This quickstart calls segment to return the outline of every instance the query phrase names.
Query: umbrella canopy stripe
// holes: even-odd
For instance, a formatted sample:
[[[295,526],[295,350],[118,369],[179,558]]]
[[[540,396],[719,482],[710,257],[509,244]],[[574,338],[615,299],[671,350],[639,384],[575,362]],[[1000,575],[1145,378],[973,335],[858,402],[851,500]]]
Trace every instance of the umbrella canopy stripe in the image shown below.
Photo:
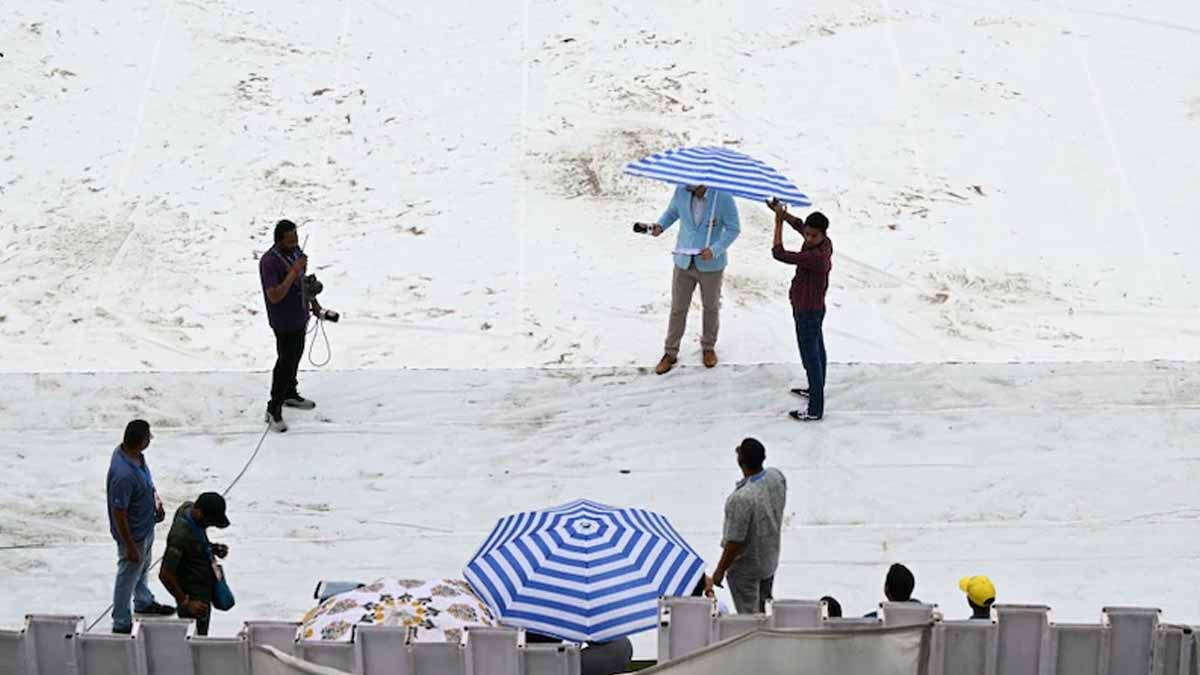
[[[664,537],[682,546],[685,545],[684,540],[674,528],[669,521],[657,514],[652,514],[655,520],[657,525]]]
[[[783,178],[782,174],[767,164],[743,154],[723,148],[704,147],[682,148],[675,152],[668,151],[668,154],[691,158],[698,160],[715,162],[735,168],[744,168],[765,174]]]
[[[764,199],[774,197],[791,204],[804,207],[811,206],[809,198],[775,169],[747,155],[721,147],[698,147],[667,150],[631,163],[624,170],[629,174],[684,185],[705,185],[713,189],[726,191],[735,196],[753,199]]]
[[[647,570],[647,562],[652,560],[656,564],[661,560],[661,556],[666,553],[661,545],[656,545],[656,550],[645,546],[634,560],[623,567],[590,576],[564,572],[540,566],[535,570],[536,558],[527,556],[528,550],[522,550],[521,564],[516,572],[522,576],[522,580],[532,589],[542,584],[547,589],[573,589],[572,583],[589,589],[592,598],[609,593],[611,586],[601,584],[636,575],[644,575],[654,571],[653,565]],[[504,554],[505,560],[514,561],[515,557],[506,551]],[[522,547],[522,542],[515,542],[516,547]]]
[[[518,623],[523,627],[543,634],[556,636],[575,641],[585,641],[589,640],[604,641],[618,638],[629,634],[622,632],[627,625],[640,625],[648,623],[651,628],[657,623],[657,606],[653,609],[640,610],[612,618],[592,625],[575,622],[534,612],[514,611],[510,614],[511,623]]]
[[[579,501],[538,512],[515,514],[502,518],[464,570],[467,581],[503,622],[565,639],[578,640],[611,639],[654,627],[658,597],[688,594],[702,576],[703,562],[661,515],[639,509],[619,509],[592,502]]]
[[[662,163],[657,165],[653,171],[647,171],[640,174],[646,177],[671,177],[678,180],[685,180],[690,184],[709,184],[717,181],[757,192],[788,195],[804,195],[795,188],[783,181],[772,179],[749,179],[746,175],[717,168],[705,168],[674,163]]]
[[[634,549],[645,544],[646,535],[638,532],[627,532],[622,534],[605,548],[585,553],[573,553],[563,551],[555,540],[541,535],[533,535],[531,539],[536,548],[541,560],[548,565],[575,568],[582,561],[586,561],[590,568],[595,569],[618,563]]]
[[[674,583],[673,579],[681,573],[684,578],[700,574],[702,562],[695,560],[692,568],[684,569],[678,565],[671,566],[677,574],[666,576],[657,592],[644,593],[628,597],[621,603],[608,603],[595,608],[593,621],[589,625],[591,630],[585,630],[580,618],[577,605],[553,600],[542,600],[537,603],[522,602],[505,605],[504,621],[512,625],[517,625],[546,634],[573,640],[604,640],[630,634],[627,630],[623,632],[611,630],[614,626],[627,625],[640,626],[639,630],[654,628],[656,620],[656,601],[659,596],[671,594],[664,590]],[[640,605],[647,609],[622,613],[622,608]],[[488,600],[487,594],[481,594],[484,600]]]
[[[639,525],[653,532],[657,535],[668,540],[672,540],[672,538],[661,526],[662,517],[657,514],[649,514],[642,512],[632,514],[635,519],[637,519]],[[677,540],[676,543],[681,543]]]
[[[536,514],[528,513],[523,513],[503,519],[499,525],[493,530],[489,537],[476,553],[475,555],[478,556],[496,547],[513,535],[519,528],[523,526],[526,520],[535,517]]]
[[[565,581],[579,580],[583,583],[596,583],[628,573],[634,569],[629,560],[639,560],[644,557],[641,551],[654,546],[656,542],[650,541],[643,535],[640,539],[632,539],[619,551],[613,555],[594,560],[584,561],[587,565],[590,574],[583,576],[567,570],[572,569],[577,570],[580,561],[557,558],[547,555],[547,551],[541,546],[541,542],[535,542],[537,551],[525,548],[524,542],[514,542],[514,546],[519,546],[527,559],[536,561],[544,574],[549,574]]]
[[[703,169],[711,173],[728,178],[743,180],[749,175],[754,176],[762,183],[786,190],[794,190],[786,178],[774,172],[761,171],[754,168],[749,168],[734,166],[724,162],[712,160],[689,160],[670,157],[665,157],[657,160],[651,160],[656,166],[683,171],[693,171],[699,169]]]
[[[772,197],[778,197],[791,203],[800,202],[802,197],[807,201],[801,192],[785,191],[760,184],[723,178],[706,171],[693,171],[689,172],[660,170],[648,170],[646,171],[631,171],[633,174],[683,185],[703,185],[716,190],[723,190],[739,197],[750,199],[762,199]]]
[[[696,147],[668,150],[651,156],[647,159],[658,161],[675,158],[681,158],[695,164],[712,163],[720,164],[733,169],[750,171],[758,174],[784,178],[782,174],[767,164],[743,154],[723,148],[716,148],[709,146]]]
[[[757,182],[740,180],[728,179],[703,169],[691,170],[671,170],[656,167],[654,168],[629,170],[630,174],[686,185],[704,185],[712,189],[723,190],[737,196],[750,199],[763,199],[774,197],[798,205],[806,206],[810,204],[806,196],[796,190],[783,190]]]
[[[660,517],[661,524],[662,526],[668,534],[668,538],[675,542],[681,546],[686,546],[686,542],[683,538],[668,520]]]

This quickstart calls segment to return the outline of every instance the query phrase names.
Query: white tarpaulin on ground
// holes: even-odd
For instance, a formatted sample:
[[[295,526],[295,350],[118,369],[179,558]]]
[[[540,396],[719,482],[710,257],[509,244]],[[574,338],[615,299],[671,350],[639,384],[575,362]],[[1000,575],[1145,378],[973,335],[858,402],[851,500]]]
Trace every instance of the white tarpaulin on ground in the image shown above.
[[[752,632],[709,647],[677,660],[643,671],[647,674],[694,675],[722,675],[739,672],[766,675],[927,675],[929,625],[915,627],[870,629],[770,630]]]

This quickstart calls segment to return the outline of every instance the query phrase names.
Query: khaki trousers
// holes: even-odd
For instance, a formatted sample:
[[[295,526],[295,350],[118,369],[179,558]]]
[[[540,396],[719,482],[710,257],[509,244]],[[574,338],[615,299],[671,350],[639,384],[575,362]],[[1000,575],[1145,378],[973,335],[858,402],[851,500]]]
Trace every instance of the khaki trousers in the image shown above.
[[[723,271],[704,272],[697,270],[693,261],[687,270],[683,270],[673,265],[672,298],[667,338],[665,344],[665,354],[677,358],[682,338],[685,332],[688,313],[696,286],[700,287],[703,310],[703,319],[701,343],[702,350],[713,350],[718,337],[719,325],[719,310]]]

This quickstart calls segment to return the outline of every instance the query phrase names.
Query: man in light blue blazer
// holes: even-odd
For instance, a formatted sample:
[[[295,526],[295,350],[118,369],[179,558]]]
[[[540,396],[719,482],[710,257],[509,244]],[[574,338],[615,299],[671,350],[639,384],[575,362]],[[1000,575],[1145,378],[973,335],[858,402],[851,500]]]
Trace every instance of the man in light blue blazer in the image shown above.
[[[659,236],[678,221],[680,225],[674,257],[671,310],[664,354],[654,372],[661,375],[669,371],[677,361],[681,341],[686,328],[687,315],[696,286],[700,286],[703,309],[703,324],[701,342],[704,366],[711,368],[718,364],[715,349],[719,327],[719,308],[723,272],[727,264],[727,250],[741,233],[738,213],[732,195],[700,186],[678,186],[668,207],[651,230],[651,234]]]

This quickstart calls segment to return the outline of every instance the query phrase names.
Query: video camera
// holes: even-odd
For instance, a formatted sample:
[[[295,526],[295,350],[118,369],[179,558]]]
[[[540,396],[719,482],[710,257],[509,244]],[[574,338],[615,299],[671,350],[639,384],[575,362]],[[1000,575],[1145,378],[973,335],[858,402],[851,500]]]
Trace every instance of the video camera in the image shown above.
[[[302,283],[302,290],[309,303],[309,308],[313,315],[319,319],[335,323],[340,320],[340,314],[335,311],[326,309],[322,307],[316,297],[323,291],[323,284],[318,279],[315,274],[311,274],[304,277]]]

